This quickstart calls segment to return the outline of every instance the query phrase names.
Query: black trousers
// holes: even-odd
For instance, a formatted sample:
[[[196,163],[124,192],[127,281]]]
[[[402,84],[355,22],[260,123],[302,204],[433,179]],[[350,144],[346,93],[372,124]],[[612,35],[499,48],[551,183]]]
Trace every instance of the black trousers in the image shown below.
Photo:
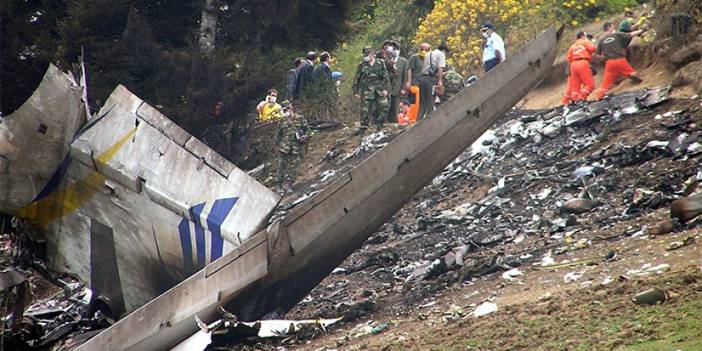
[[[389,98],[389,106],[388,113],[386,119],[387,122],[392,123],[397,123],[397,117],[399,108],[399,104],[401,99],[399,95],[390,95]]]
[[[499,63],[497,59],[498,58],[494,58],[484,62],[485,73],[486,73],[495,67]]]
[[[437,84],[437,77],[431,76],[426,75],[419,78],[419,84],[420,104],[418,113],[417,118],[419,120],[424,118],[430,114],[434,110],[435,98],[432,93],[433,86]]]

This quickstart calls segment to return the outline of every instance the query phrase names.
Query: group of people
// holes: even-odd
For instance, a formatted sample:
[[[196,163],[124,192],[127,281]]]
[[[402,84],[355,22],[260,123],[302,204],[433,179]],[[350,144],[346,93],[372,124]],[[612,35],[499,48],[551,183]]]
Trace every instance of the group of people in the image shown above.
[[[360,126],[358,134],[361,139],[371,122],[380,130],[385,122],[406,125],[421,120],[430,114],[437,104],[448,100],[465,86],[465,79],[447,63],[446,56],[451,53],[447,45],[441,44],[434,49],[427,43],[420,43],[418,51],[407,58],[402,56],[399,43],[394,40],[386,40],[378,51],[369,46],[362,49],[363,61],[359,63],[353,83],[353,92],[361,101]],[[309,90],[313,87],[328,89],[330,82],[338,81],[344,75],[331,69],[332,58],[328,52],[309,52],[305,58],[297,58],[294,62],[295,67],[288,72],[285,100],[278,104],[278,91],[270,88],[265,99],[256,106],[260,122],[279,121],[275,134],[275,143],[278,154],[278,162],[276,184],[281,193],[289,193],[295,180],[300,159],[307,146],[308,123],[301,114],[294,112],[302,100],[318,98],[316,93],[321,90]],[[483,57],[485,72],[489,71],[506,59],[504,42],[491,23],[487,23],[480,29],[485,41]],[[478,79],[473,76],[467,82]]]
[[[288,70],[285,99],[278,104],[278,90],[270,89],[266,97],[256,107],[259,122],[277,121],[274,141],[278,157],[277,164],[276,186],[282,194],[291,192],[295,181],[300,160],[307,147],[309,127],[304,115],[295,112],[301,101],[313,97],[321,91],[335,88],[334,83],[343,77],[342,73],[331,70],[332,58],[328,52],[323,52],[317,56],[316,52],[310,51],[305,58],[295,58],[294,63],[295,68]]]
[[[318,55],[315,51],[310,51],[305,58],[297,58],[294,62],[295,67],[289,70],[287,78],[287,92],[286,99],[291,102],[306,98],[306,92],[313,86],[322,86],[326,90],[334,80],[338,80],[343,75],[339,72],[333,72],[331,68],[332,58],[328,52],[323,52]]]
[[[642,35],[645,31],[642,27],[646,17],[636,20],[633,11],[627,11],[624,19],[616,30],[614,23],[608,22],[603,24],[604,35],[595,43],[593,35],[583,31],[577,32],[575,44],[571,45],[566,54],[566,58],[568,66],[566,72],[568,76],[566,91],[562,99],[564,106],[586,100],[594,90],[596,100],[602,99],[612,87],[627,78],[636,83],[641,83],[641,78],[628,61],[629,53],[628,47],[634,37]],[[604,74],[599,88],[595,90],[594,76],[596,71],[592,63],[594,58],[604,60]]]
[[[362,61],[358,64],[352,87],[355,96],[361,100],[360,125],[358,134],[361,139],[372,122],[378,130],[387,122],[405,125],[427,117],[434,109],[436,103],[446,101],[465,86],[466,82],[447,62],[447,56],[451,52],[447,45],[441,44],[432,50],[430,44],[421,42],[417,52],[406,58],[401,55],[401,47],[396,40],[385,40],[378,51],[369,46],[362,48]],[[295,67],[288,72],[286,98],[281,105],[277,103],[278,91],[271,89],[265,99],[257,105],[260,121],[280,120],[275,135],[278,154],[277,184],[283,193],[290,191],[295,180],[299,161],[306,147],[308,127],[307,120],[293,109],[300,101],[309,98],[316,98],[317,93],[305,94],[312,87],[322,87],[326,89],[343,74],[331,70],[332,56],[327,52],[309,52],[306,57],[294,60]],[[616,29],[613,23],[608,22],[603,25],[604,35],[595,43],[592,35],[583,31],[577,33],[575,42],[566,53],[568,81],[562,104],[567,105],[586,100],[594,91],[596,99],[602,99],[613,85],[626,78],[639,83],[640,78],[627,59],[629,54],[628,47],[633,37],[643,35],[643,18],[637,20],[632,11],[627,11],[625,20]],[[504,41],[495,31],[494,25],[488,22],[480,30],[484,40],[482,62],[486,74],[507,58]],[[604,75],[600,87],[595,91],[593,57],[605,61]],[[478,78],[470,77],[469,83]]]
[[[399,43],[393,40],[386,40],[378,51],[370,47],[364,47],[362,51],[363,60],[357,68],[353,84],[353,92],[361,101],[360,126],[358,134],[362,138],[371,121],[379,130],[387,122],[406,124],[425,118],[434,110],[436,102],[440,103],[448,100],[465,86],[464,78],[449,65],[446,58],[451,52],[446,44],[441,44],[432,50],[429,43],[420,43],[419,50],[408,58],[402,57]],[[506,59],[505,45],[502,39],[494,30],[493,24],[487,22],[481,29],[485,42],[483,56],[483,63],[486,73]]]

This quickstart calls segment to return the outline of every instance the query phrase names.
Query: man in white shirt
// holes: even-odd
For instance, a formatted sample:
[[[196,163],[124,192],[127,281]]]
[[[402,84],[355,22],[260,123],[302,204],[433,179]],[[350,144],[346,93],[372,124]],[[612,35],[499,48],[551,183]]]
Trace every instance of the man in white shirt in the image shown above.
[[[443,86],[442,82],[443,72],[446,66],[446,53],[451,52],[445,44],[441,44],[436,49],[425,55],[420,77],[419,80],[420,105],[417,120],[421,119],[430,114],[434,109],[435,97],[433,94],[433,89],[434,85]]]
[[[504,61],[506,57],[504,42],[498,34],[494,32],[494,25],[488,21],[481,29],[482,35],[486,41],[484,46],[483,57],[483,63],[486,73],[496,66],[498,64]]]

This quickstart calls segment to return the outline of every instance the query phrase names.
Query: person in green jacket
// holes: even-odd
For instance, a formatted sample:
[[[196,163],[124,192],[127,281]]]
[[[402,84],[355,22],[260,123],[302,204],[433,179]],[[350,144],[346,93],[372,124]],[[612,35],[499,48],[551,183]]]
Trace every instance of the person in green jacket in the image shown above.
[[[358,65],[353,85],[353,91],[355,95],[361,99],[362,103],[360,118],[360,127],[359,132],[361,139],[367,129],[369,120],[373,120],[379,131],[381,129],[389,108],[388,95],[390,87],[390,77],[383,60],[376,58],[374,51],[371,47],[364,47],[362,51],[364,57],[362,62]]]
[[[291,192],[296,179],[298,166],[307,146],[309,128],[306,119],[301,115],[295,113],[290,102],[286,100],[281,104],[282,108],[282,115],[275,134],[275,143],[277,147],[278,155],[277,180],[277,186],[283,194]]]

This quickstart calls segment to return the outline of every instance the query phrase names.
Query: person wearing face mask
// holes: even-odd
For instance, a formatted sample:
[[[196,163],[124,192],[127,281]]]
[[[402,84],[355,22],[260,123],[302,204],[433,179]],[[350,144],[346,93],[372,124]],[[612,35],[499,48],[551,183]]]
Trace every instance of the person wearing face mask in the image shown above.
[[[485,42],[482,61],[485,69],[485,73],[489,72],[492,69],[498,64],[502,62],[506,59],[506,54],[504,42],[498,34],[494,32],[494,25],[488,21],[481,29],[482,36],[485,40]]]
[[[382,129],[383,123],[389,109],[388,96],[388,92],[390,88],[390,77],[383,60],[376,58],[375,53],[371,47],[364,47],[362,53],[364,57],[362,62],[358,65],[353,84],[353,91],[355,95],[361,99],[362,107],[360,116],[360,125],[359,134],[361,139],[368,127],[369,119],[374,122],[378,130]]]
[[[278,119],[282,116],[281,109],[281,105],[277,103],[277,96],[278,94],[276,89],[270,89],[266,98],[257,105],[256,109],[259,114],[259,121],[266,122]]]
[[[307,121],[302,115],[295,113],[292,105],[287,100],[282,103],[281,113],[283,117],[277,127],[275,137],[275,143],[277,147],[278,154],[277,173],[277,186],[282,195],[292,192],[292,188],[296,179],[298,166],[302,157],[306,150],[309,139],[308,135],[309,127]]]
[[[389,72],[391,84],[389,94],[390,96],[388,113],[386,118],[388,122],[396,123],[399,105],[402,96],[406,95],[406,86],[409,81],[408,72],[408,68],[409,64],[407,59],[400,56],[399,44],[395,41],[391,41],[387,48],[388,56],[388,62],[392,68]]]
[[[408,78],[405,84],[405,89],[408,93],[408,100],[410,103],[410,107],[408,112],[408,116],[411,123],[416,122],[420,108],[420,104],[422,103],[419,92],[419,78],[421,74],[424,58],[430,50],[430,45],[427,43],[420,43],[418,52],[410,56],[408,67]]]

